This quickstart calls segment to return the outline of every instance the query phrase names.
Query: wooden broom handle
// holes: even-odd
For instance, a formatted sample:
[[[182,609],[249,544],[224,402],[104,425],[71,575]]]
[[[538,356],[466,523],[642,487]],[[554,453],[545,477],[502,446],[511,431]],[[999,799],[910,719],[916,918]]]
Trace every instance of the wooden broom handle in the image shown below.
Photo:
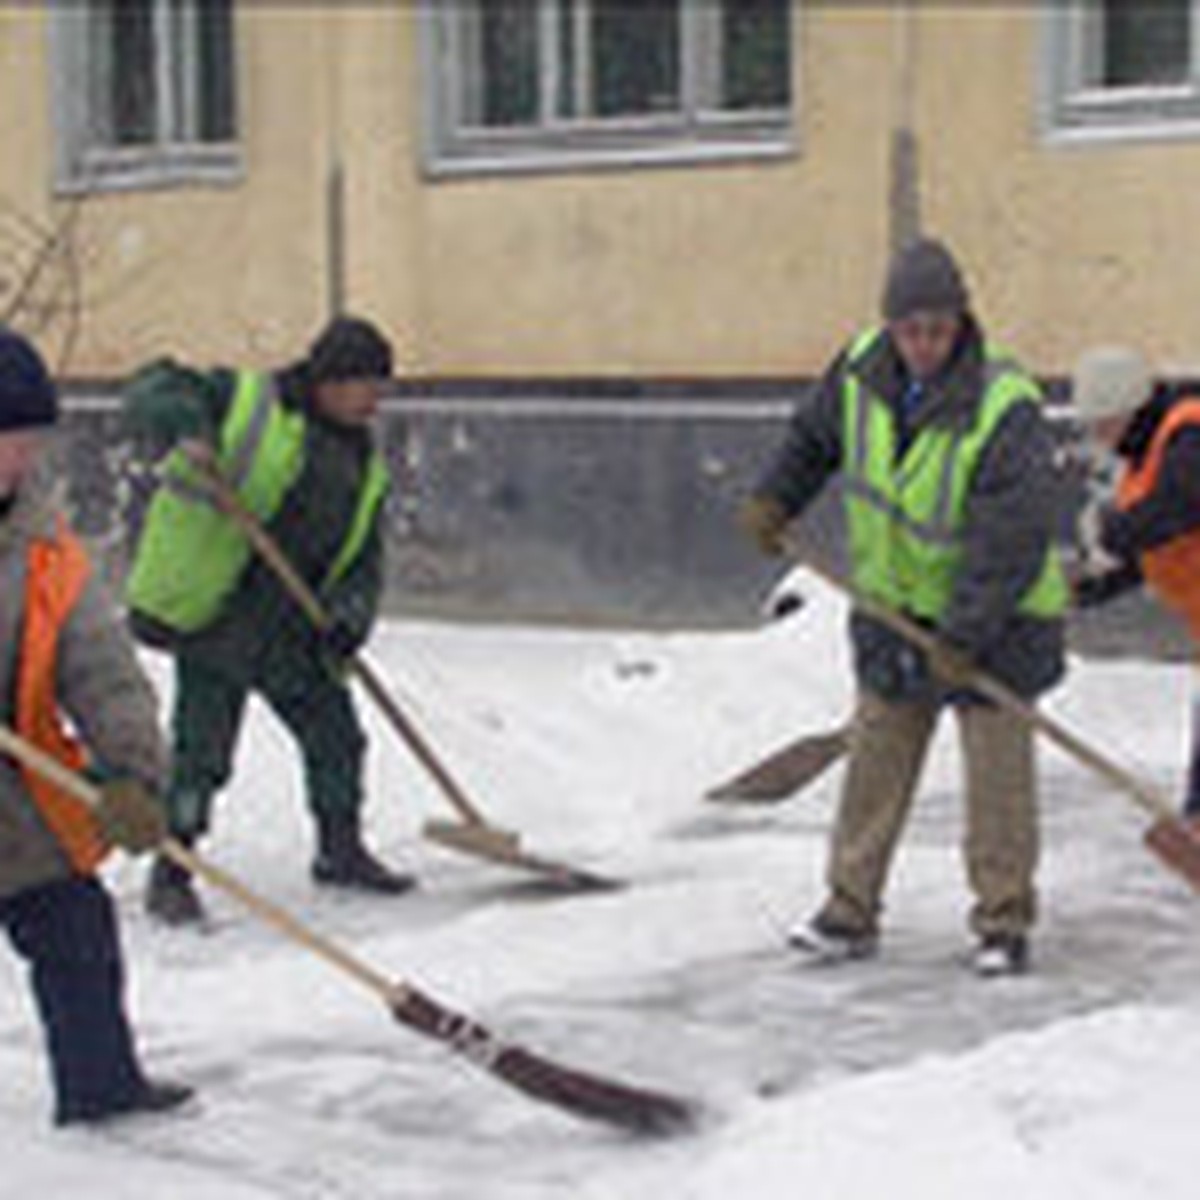
[[[969,678],[970,687],[1042,734],[1053,743],[1128,795],[1156,819],[1178,820],[1171,801],[1159,790],[1130,772],[1069,729],[1025,700],[989,673],[975,668]],[[935,651],[945,645],[937,635],[905,614],[867,596],[825,567],[804,554],[795,539],[789,539],[789,549],[798,562],[826,583],[849,598],[855,606],[886,625],[925,652]]]
[[[316,629],[323,632],[333,623],[330,614],[308,582],[303,578],[262,523],[249,511],[220,471],[213,459],[193,452],[188,459],[211,491],[218,506],[240,529]],[[413,721],[408,717],[382,679],[362,654],[349,656],[348,666],[392,727],[434,779],[447,799],[466,823],[482,827],[490,824]]]
[[[235,876],[211,863],[172,837],[168,837],[156,848],[159,852],[239,902],[257,918],[294,943],[298,944],[375,993],[390,1006],[401,1002],[412,992],[408,985],[386,977],[343,947],[317,932],[284,909],[256,893]],[[0,722],[0,750],[37,775],[94,809],[100,801],[100,789],[92,783],[19,735],[9,727]]]

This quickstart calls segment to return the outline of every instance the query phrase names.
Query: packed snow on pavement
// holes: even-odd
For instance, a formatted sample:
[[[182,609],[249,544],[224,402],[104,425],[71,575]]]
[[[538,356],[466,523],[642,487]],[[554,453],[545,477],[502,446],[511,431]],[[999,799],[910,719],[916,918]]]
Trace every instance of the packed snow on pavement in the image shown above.
[[[840,600],[806,583],[804,609],[759,631],[675,635],[390,623],[370,651],[493,822],[519,830],[527,848],[618,876],[630,885],[619,892],[556,898],[514,874],[437,848],[417,837],[425,817],[452,815],[434,787],[373,716],[371,836],[383,853],[420,871],[418,895],[385,900],[314,891],[307,878],[310,833],[287,736],[258,708],[244,733],[236,781],[219,808],[210,856],[387,972],[412,979],[518,1041],[571,1064],[697,1098],[706,1115],[694,1134],[647,1144],[535,1104],[393,1022],[374,997],[209,892],[215,924],[204,934],[152,928],[140,910],[143,864],[116,863],[109,875],[122,901],[134,1016],[152,1069],[196,1083],[202,1096],[190,1115],[62,1133],[48,1127],[44,1066],[18,961],[0,959],[0,1195],[196,1200],[586,1197],[912,1198],[1194,1200],[1194,1116],[1200,1107],[1200,903],[1140,845],[1143,818],[1122,796],[1052,750],[1043,753],[1044,909],[1029,977],[983,982],[968,972],[957,755],[951,721],[940,733],[893,881],[881,957],[838,969],[805,967],[781,944],[784,928],[817,904],[838,769],[788,804],[735,810],[701,803],[705,788],[802,731],[833,727],[852,703]],[[1149,781],[1176,791],[1185,755],[1189,668],[1132,662],[1078,663],[1050,708]],[[168,699],[168,673],[150,661]]]

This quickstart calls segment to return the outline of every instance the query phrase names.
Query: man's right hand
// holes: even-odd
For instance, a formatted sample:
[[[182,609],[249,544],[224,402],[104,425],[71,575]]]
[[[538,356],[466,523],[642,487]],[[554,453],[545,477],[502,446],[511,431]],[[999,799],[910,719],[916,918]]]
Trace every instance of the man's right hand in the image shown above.
[[[749,539],[766,555],[772,557],[782,557],[787,549],[785,535],[790,519],[788,512],[778,500],[768,496],[754,495],[743,501],[738,510],[738,524]]]
[[[99,790],[99,799],[95,811],[97,822],[106,841],[135,855],[155,849],[169,834],[163,806],[139,781],[129,777],[120,777],[103,784]]]

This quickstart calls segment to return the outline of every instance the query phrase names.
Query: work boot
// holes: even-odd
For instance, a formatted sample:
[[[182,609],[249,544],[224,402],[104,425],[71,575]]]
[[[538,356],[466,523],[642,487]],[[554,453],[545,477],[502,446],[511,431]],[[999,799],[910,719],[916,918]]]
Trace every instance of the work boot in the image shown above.
[[[55,1123],[60,1126],[84,1124],[96,1124],[138,1115],[149,1115],[166,1113],[179,1108],[193,1098],[195,1090],[188,1085],[171,1081],[144,1080],[140,1087],[131,1094],[109,1102],[80,1105],[61,1110],[56,1114]]]
[[[311,869],[313,880],[323,886],[340,887],[379,894],[399,895],[417,886],[414,876],[392,870],[375,857],[363,843],[357,813],[318,817],[318,850]]]
[[[813,919],[795,926],[787,935],[788,944],[805,955],[813,962],[832,965],[872,957],[878,951],[878,936],[875,931],[849,926],[820,913]]]
[[[161,855],[155,858],[150,872],[145,895],[145,907],[149,915],[167,925],[176,927],[201,924],[206,918],[205,910],[196,891],[191,872],[167,857]]]
[[[989,978],[1024,974],[1029,968],[1029,940],[1021,933],[994,933],[985,935],[980,939],[973,958],[972,965],[975,972],[982,977]]]

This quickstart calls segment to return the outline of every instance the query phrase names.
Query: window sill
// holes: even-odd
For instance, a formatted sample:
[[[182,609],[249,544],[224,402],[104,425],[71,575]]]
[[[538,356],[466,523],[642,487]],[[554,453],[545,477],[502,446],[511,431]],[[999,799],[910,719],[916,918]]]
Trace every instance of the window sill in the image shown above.
[[[1103,121],[1094,120],[1053,124],[1045,129],[1042,136],[1043,145],[1049,149],[1087,148],[1200,140],[1200,110],[1195,115],[1171,117],[1128,117],[1122,120],[1114,115],[1111,120]]]
[[[237,146],[217,149],[193,151],[186,149],[159,151],[152,150],[122,151],[91,156],[65,170],[56,183],[56,193],[65,196],[129,191],[171,190],[199,187],[233,188],[245,182],[246,172],[242,151]]]
[[[774,131],[755,136],[742,133],[736,136],[681,137],[627,144],[588,144],[584,136],[572,142],[524,140],[518,143],[499,139],[465,139],[427,154],[423,169],[427,179],[444,180],[482,176],[528,175],[682,167],[697,167],[784,160],[796,157],[800,150],[791,131]]]

